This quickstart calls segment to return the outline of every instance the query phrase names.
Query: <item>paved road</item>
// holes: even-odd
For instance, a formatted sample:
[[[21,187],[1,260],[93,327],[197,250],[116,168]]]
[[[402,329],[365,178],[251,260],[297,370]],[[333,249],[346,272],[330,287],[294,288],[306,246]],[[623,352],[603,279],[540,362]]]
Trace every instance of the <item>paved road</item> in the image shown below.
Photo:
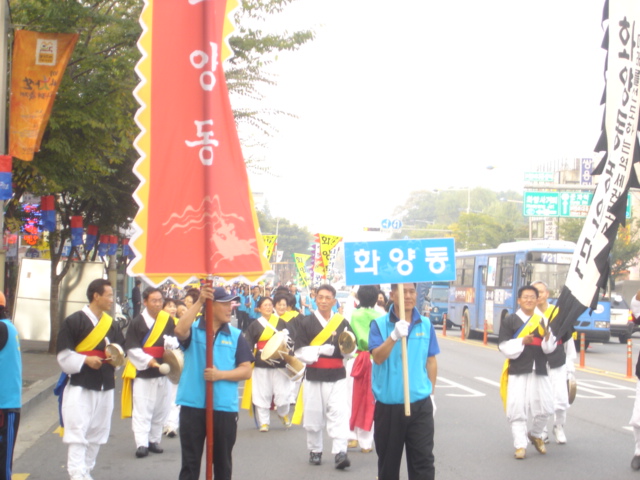
[[[562,446],[551,443],[545,456],[539,455],[531,446],[524,461],[514,461],[510,432],[499,398],[497,382],[503,359],[492,342],[485,347],[479,342],[460,343],[457,330],[440,339],[439,376],[436,392],[436,476],[441,479],[536,479],[547,478],[616,479],[639,478],[639,474],[630,470],[629,464],[633,451],[633,436],[627,425],[635,392],[635,382],[625,379],[624,346],[617,343],[593,346],[587,355],[588,370],[578,370],[579,394],[570,412],[566,431],[569,444]],[[274,421],[270,433],[258,433],[247,413],[243,411],[240,416],[238,439],[234,452],[234,479],[262,478],[267,480],[289,478],[316,480],[337,478],[376,479],[375,453],[363,454],[355,450],[350,453],[353,467],[344,472],[336,471],[326,443],[324,464],[319,467],[308,466],[304,431],[298,426],[287,432]],[[168,439],[162,443],[166,453],[142,459],[134,458],[134,445],[129,421],[121,420],[118,411],[114,418],[110,442],[101,450],[94,479],[133,479],[176,480],[180,465],[179,441]],[[66,451],[59,438],[53,434],[55,403],[52,398],[28,416],[20,434],[31,437],[26,450],[16,461],[15,471],[29,474],[29,480],[45,479],[54,480],[67,478],[64,467]],[[603,370],[619,373],[604,374]],[[401,479],[408,478],[403,470]],[[47,431],[39,438],[39,431]]]

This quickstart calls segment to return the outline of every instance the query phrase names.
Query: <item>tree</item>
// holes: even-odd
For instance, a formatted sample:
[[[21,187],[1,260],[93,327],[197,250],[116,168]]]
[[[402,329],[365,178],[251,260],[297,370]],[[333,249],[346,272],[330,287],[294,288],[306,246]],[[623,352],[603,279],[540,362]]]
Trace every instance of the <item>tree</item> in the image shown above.
[[[133,69],[140,55],[135,44],[141,31],[138,21],[141,5],[136,0],[102,0],[91,4],[68,0],[49,2],[23,0],[15,3],[12,11],[13,21],[28,29],[50,32],[78,32],[80,36],[62,81],[40,149],[32,162],[15,162],[16,191],[7,213],[9,217],[18,215],[20,195],[25,192],[56,195],[59,228],[49,235],[51,259],[50,321],[51,331],[49,351],[55,354],[60,311],[59,287],[71,264],[68,260],[61,272],[57,272],[65,242],[70,236],[70,216],[83,215],[85,223],[94,223],[101,227],[101,233],[117,233],[118,229],[128,226],[137,208],[131,196],[137,182],[131,170],[137,155],[131,144],[138,130],[132,118],[138,106],[131,93],[138,82]],[[73,251],[70,258],[78,253]]]
[[[396,208],[396,214],[403,220],[403,230],[393,238],[402,238],[406,235],[412,238],[429,238],[454,236],[457,240],[457,247],[465,249],[480,249],[493,248],[502,243],[528,237],[527,222],[521,211],[521,196],[514,192],[495,192],[482,188],[475,188],[470,191],[464,190],[423,191],[413,192],[404,206]],[[466,213],[468,207],[470,212]]]
[[[616,278],[626,273],[628,269],[638,263],[638,253],[640,250],[640,222],[636,221],[629,221],[626,226],[619,226],[615,241],[610,254],[611,269],[610,274],[611,285],[614,285]],[[578,242],[586,218],[570,218],[568,219],[563,219],[560,225],[559,231],[561,239],[574,242]]]
[[[249,168],[269,172],[268,166],[261,165],[261,160],[249,157],[247,152],[252,148],[263,144],[262,138],[270,136],[277,131],[270,120],[276,116],[289,114],[277,109],[266,109],[260,106],[260,102],[264,97],[260,87],[277,84],[275,77],[267,73],[266,67],[273,63],[279,52],[296,50],[314,38],[314,33],[308,29],[289,33],[265,33],[261,28],[268,28],[271,19],[297,0],[241,0],[241,8],[236,11],[235,18],[236,29],[228,41],[234,52],[225,69],[225,74],[234,110],[234,114],[245,153],[245,159]],[[234,97],[241,100],[234,103]]]
[[[260,227],[263,234],[274,234],[278,233],[277,243],[278,249],[284,251],[284,259],[291,261],[293,253],[307,253],[309,247],[313,240],[313,237],[306,227],[301,227],[284,218],[273,218],[267,208],[263,211],[257,210]]]

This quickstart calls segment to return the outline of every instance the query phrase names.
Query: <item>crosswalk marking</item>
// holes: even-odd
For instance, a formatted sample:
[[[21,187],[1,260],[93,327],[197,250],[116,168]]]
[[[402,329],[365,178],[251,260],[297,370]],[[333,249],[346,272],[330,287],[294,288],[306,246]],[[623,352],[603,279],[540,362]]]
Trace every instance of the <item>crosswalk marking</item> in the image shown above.
[[[500,385],[500,383],[493,380],[488,379],[483,377],[474,377],[475,379],[479,381],[495,387],[499,387]]]
[[[445,396],[456,397],[479,397],[486,396],[486,394],[479,391],[442,377],[438,377],[438,391],[444,388],[453,388],[462,390],[467,393],[446,393]],[[441,385],[444,381],[445,385]]]

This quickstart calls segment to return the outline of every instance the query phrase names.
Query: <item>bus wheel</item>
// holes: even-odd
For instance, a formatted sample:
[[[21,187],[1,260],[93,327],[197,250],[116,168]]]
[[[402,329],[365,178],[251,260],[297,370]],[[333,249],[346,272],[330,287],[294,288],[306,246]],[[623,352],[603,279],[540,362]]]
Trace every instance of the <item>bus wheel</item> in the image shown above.
[[[464,329],[465,339],[470,339],[471,330],[470,327],[470,322],[468,310],[465,310],[463,313],[462,323],[461,328],[461,330]]]

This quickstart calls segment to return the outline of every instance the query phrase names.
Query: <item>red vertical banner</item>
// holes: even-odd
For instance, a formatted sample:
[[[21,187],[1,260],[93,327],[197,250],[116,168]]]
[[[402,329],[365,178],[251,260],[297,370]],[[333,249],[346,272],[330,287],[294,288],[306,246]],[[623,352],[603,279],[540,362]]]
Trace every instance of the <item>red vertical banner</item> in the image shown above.
[[[142,81],[135,93],[141,105],[136,118],[142,131],[135,142],[141,157],[133,169],[142,181],[134,196],[141,207],[135,221],[137,232],[130,244],[138,254],[130,267],[131,274],[144,276],[156,285],[169,277],[182,284],[195,275],[239,276],[258,277],[268,268],[248,180],[223,71],[223,51],[229,50],[224,41],[230,30],[229,16],[231,0],[209,0],[196,2],[147,2],[141,18],[145,31],[139,43],[144,55],[137,68]]]

